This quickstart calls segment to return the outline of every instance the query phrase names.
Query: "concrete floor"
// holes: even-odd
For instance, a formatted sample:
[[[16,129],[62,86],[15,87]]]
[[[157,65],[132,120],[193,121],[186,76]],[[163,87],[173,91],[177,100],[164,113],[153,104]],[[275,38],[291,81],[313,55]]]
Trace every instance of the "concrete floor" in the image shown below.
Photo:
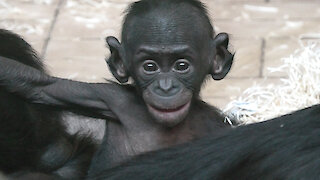
[[[304,39],[313,38],[315,34],[320,34],[320,0],[203,0],[207,5],[214,25],[217,32],[228,32],[231,36],[231,49],[236,52],[235,63],[229,75],[223,81],[208,81],[202,92],[202,97],[208,102],[222,108],[232,99],[236,98],[242,91],[256,83],[279,83],[279,79],[285,75],[280,73],[268,73],[267,68],[279,66],[281,57],[289,56],[296,49],[300,47],[299,42]],[[122,19],[123,11],[132,0],[0,0],[0,28],[8,29],[22,35],[27,41],[31,43],[44,59],[50,73],[56,76],[89,82],[103,82],[105,78],[112,78],[104,61],[109,52],[105,45],[104,37],[112,35],[119,37]]]

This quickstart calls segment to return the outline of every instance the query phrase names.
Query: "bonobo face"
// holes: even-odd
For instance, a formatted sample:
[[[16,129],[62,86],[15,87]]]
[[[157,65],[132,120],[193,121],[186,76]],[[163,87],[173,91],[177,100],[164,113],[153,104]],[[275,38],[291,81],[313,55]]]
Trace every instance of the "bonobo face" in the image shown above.
[[[126,53],[131,62],[130,71],[141,92],[150,113],[158,122],[167,126],[174,126],[187,117],[191,103],[192,97],[197,95],[202,82],[209,70],[208,50],[210,45],[207,40],[202,44],[203,34],[198,32],[192,32],[192,26],[183,26],[170,19],[165,19],[162,17],[161,21],[156,18],[151,20],[153,22],[144,21],[145,27],[151,26],[153,28],[135,28],[136,32],[132,32],[132,34],[140,33],[139,38],[134,38],[128,43],[131,48],[127,49]]]
[[[121,82],[126,82],[129,76],[133,78],[143,98],[150,113],[158,123],[170,127],[174,126],[184,120],[188,114],[191,104],[193,98],[197,97],[202,83],[207,74],[216,75],[223,78],[221,72],[226,70],[216,59],[217,47],[220,47],[221,42],[217,46],[217,42],[211,38],[202,22],[196,18],[190,19],[180,14],[173,16],[167,13],[161,13],[153,11],[144,16],[134,18],[125,34],[122,45],[113,37],[107,38],[112,54],[108,62],[110,69],[116,78]],[[231,63],[227,70],[229,72]],[[226,38],[222,38],[224,43]]]
[[[197,86],[196,78],[194,78],[198,68],[195,62],[198,59],[192,55],[190,48],[186,43],[180,44],[162,45],[144,44],[139,46],[134,56],[132,65],[134,72],[131,74],[135,74],[134,78],[141,90],[145,102],[151,115],[160,123],[169,126],[173,126],[182,121],[187,116],[190,106],[192,97],[195,93],[193,87]],[[199,76],[203,76],[206,74],[202,72]]]

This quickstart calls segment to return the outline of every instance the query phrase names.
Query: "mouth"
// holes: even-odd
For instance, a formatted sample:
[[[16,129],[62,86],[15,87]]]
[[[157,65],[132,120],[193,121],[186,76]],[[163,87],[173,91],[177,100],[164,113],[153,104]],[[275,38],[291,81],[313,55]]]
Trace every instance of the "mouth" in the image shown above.
[[[176,108],[171,108],[173,109],[166,108],[162,109],[151,105],[147,105],[150,106],[150,108],[161,113],[172,113],[180,111],[183,111],[188,105],[189,104],[191,103],[189,102],[185,104]]]
[[[149,111],[156,119],[159,122],[163,124],[167,124],[169,126],[173,126],[180,122],[185,118],[188,113],[191,102],[189,100],[189,102],[183,105],[179,106],[175,108],[161,108],[157,107],[147,104]]]

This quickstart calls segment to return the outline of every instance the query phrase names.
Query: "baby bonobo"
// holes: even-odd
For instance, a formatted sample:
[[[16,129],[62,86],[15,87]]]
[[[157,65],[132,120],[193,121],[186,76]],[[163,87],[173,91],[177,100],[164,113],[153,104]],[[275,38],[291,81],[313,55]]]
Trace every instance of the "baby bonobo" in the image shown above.
[[[52,77],[30,67],[1,58],[0,63],[0,82],[1,86],[33,103],[38,103],[61,109],[68,110],[88,116],[108,119],[103,142],[92,163],[92,173],[98,172],[102,167],[122,161],[133,155],[174,145],[189,141],[206,135],[215,133],[230,126],[224,122],[224,115],[214,107],[208,105],[200,99],[199,94],[201,86],[207,75],[211,75],[214,80],[221,80],[226,76],[232,66],[233,56],[227,49],[229,39],[227,33],[215,34],[204,5],[197,0],[142,0],[131,5],[128,9],[123,26],[121,43],[114,37],[108,37],[107,42],[110,48],[111,54],[107,62],[112,73],[121,84],[111,83],[85,83]],[[11,69],[23,69],[24,74],[17,74]],[[134,83],[125,86],[130,76]]]

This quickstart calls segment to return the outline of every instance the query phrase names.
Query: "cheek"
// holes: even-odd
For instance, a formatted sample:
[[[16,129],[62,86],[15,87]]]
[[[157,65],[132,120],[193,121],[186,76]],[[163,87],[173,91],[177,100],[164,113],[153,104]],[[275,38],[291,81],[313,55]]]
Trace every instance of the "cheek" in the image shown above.
[[[188,89],[189,89],[195,93],[197,93],[197,91],[201,86],[209,71],[209,64],[205,61],[207,60],[201,59],[199,57],[199,60],[193,62],[190,72],[186,74],[176,74],[177,79]]]
[[[200,60],[198,65],[196,69],[195,68],[195,73],[198,78],[201,79],[207,75],[208,74],[209,74],[211,68],[211,64],[209,60],[207,59],[209,58]]]
[[[192,82],[194,89],[198,89],[202,87],[201,86],[205,78],[206,78],[210,71],[210,64],[204,62],[204,61],[205,60],[201,61],[205,63],[199,64],[199,65],[195,70],[194,75],[192,79]]]

